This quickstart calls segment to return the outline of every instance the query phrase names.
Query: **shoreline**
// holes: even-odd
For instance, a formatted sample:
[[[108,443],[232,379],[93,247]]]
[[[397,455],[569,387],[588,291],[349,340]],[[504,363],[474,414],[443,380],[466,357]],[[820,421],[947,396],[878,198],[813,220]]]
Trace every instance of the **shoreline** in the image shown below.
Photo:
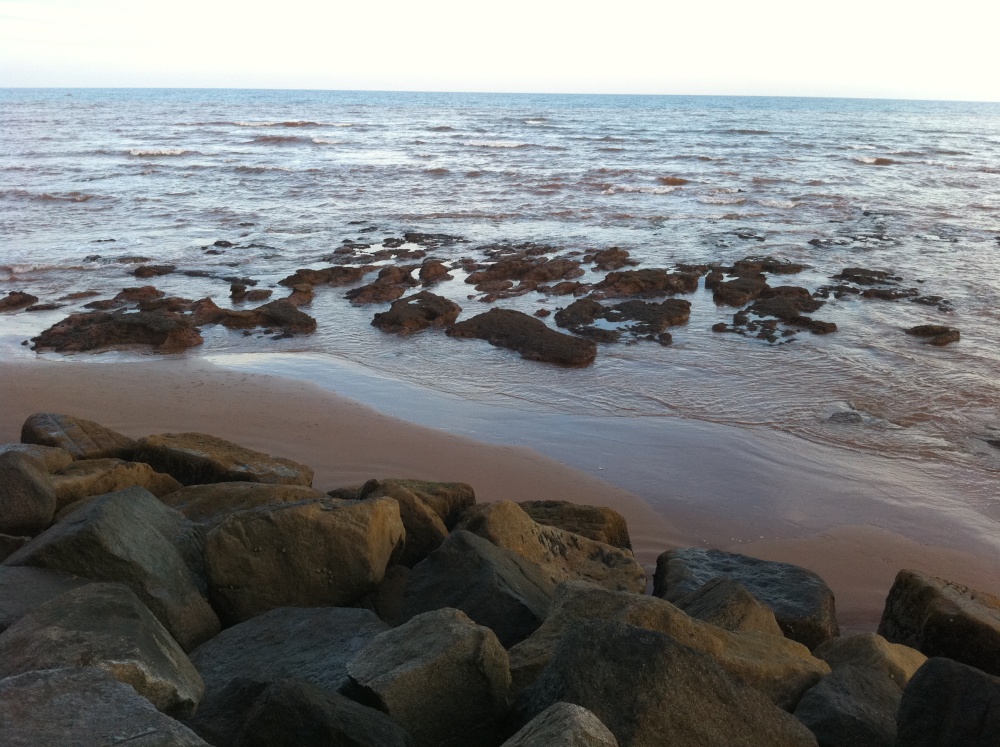
[[[566,438],[543,449],[533,448],[546,433],[521,416],[497,425],[493,443],[400,419],[376,410],[364,400],[379,397],[378,382],[367,381],[368,395],[362,397],[356,381],[346,397],[305,380],[252,373],[191,358],[145,362],[21,360],[0,363],[0,442],[18,441],[22,421],[35,411],[63,412],[96,421],[134,437],[156,432],[204,431],[256,449],[304,462],[316,470],[315,487],[324,490],[362,482],[372,477],[403,477],[471,483],[480,501],[558,499],[613,507],[626,517],[638,560],[650,571],[658,554],[675,546],[707,546],[802,565],[820,574],[836,593],[839,623],[848,632],[874,630],[895,573],[907,567],[1000,595],[1000,561],[988,538],[991,520],[972,509],[930,512],[927,506],[901,504],[904,491],[916,489],[931,497],[943,482],[939,474],[893,475],[880,458],[851,455],[831,464],[829,451],[791,437],[774,439],[748,430],[657,417],[655,451],[664,443],[687,444],[624,480],[620,470],[608,468],[599,477],[581,469],[589,458],[582,444],[624,437],[613,430],[595,433],[589,419],[560,417]],[[429,406],[430,394],[409,404],[410,409]],[[509,438],[509,427],[523,427],[519,438]],[[796,492],[762,499],[768,491]],[[659,499],[651,492],[653,479],[660,484]]]

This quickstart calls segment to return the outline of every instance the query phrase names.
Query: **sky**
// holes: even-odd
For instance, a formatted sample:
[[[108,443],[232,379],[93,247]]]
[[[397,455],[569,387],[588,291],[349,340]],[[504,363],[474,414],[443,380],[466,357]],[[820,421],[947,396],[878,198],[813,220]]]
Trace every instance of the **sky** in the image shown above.
[[[472,3],[467,0],[336,0],[332,2],[223,0],[0,0],[0,87],[210,87],[458,91],[834,96],[1000,101],[1000,60],[996,56],[1000,3],[990,0],[915,3],[911,0],[840,0],[820,3],[795,0],[625,0],[589,4],[584,0],[506,0],[502,3]]]

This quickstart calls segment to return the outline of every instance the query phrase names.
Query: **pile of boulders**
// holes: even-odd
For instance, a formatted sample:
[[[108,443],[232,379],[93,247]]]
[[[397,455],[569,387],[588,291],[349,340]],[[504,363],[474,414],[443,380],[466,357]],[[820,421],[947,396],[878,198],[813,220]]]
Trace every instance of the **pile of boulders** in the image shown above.
[[[93,422],[56,414],[37,414],[24,423],[21,442],[0,448],[0,745],[144,745],[428,747],[718,745],[983,745],[1000,743],[1000,599],[914,571],[900,571],[888,597],[878,633],[840,637],[833,594],[820,577],[804,568],[703,548],[673,548],[660,555],[648,594],[646,572],[633,556],[626,523],[613,509],[544,500],[479,504],[468,484],[384,478],[322,492],[312,487],[312,469],[201,433],[159,434],[135,440]]]

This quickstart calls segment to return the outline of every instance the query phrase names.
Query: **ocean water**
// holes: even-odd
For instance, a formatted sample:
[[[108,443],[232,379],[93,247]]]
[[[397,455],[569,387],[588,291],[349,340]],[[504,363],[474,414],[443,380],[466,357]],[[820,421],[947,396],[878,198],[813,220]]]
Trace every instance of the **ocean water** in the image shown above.
[[[683,418],[774,431],[863,454],[961,469],[961,493],[994,513],[999,506],[1000,449],[988,443],[1000,435],[1000,104],[825,99],[208,90],[4,90],[0,96],[0,292],[26,290],[47,303],[73,292],[93,290],[108,298],[124,287],[152,283],[169,294],[229,303],[229,277],[251,277],[266,289],[299,267],[327,267],[345,239],[372,245],[414,231],[461,237],[428,251],[446,262],[483,257],[482,246],[503,242],[548,244],[566,255],[622,246],[644,267],[734,261],[750,255],[768,255],[808,265],[802,273],[770,280],[817,289],[846,266],[891,270],[904,286],[947,299],[951,310],[907,302],[833,297],[813,316],[839,325],[832,335],[799,334],[784,345],[710,331],[714,323],[731,320],[735,308],[717,307],[704,287],[684,297],[693,303],[689,323],[671,330],[675,342],[601,345],[595,365],[580,371],[524,361],[511,352],[429,331],[406,339],[382,334],[369,321],[388,304],[352,307],[341,288],[320,288],[308,312],[319,320],[317,333],[281,340],[206,327],[204,345],[183,354],[268,370],[269,355],[285,374],[312,376],[323,361],[359,367],[377,377],[516,412],[611,418],[626,433],[628,419]],[[21,343],[86,303],[80,300],[57,310],[0,316],[0,355],[34,357]],[[488,308],[458,268],[453,280],[432,289],[461,303],[465,318]],[[902,333],[909,326],[929,323],[960,328],[961,342],[936,349]],[[574,298],[531,294],[493,304],[530,312],[568,305]],[[178,266],[178,273],[139,282],[133,275],[137,257]],[[204,250],[218,239],[236,244],[215,254]],[[851,410],[850,423],[829,416]]]

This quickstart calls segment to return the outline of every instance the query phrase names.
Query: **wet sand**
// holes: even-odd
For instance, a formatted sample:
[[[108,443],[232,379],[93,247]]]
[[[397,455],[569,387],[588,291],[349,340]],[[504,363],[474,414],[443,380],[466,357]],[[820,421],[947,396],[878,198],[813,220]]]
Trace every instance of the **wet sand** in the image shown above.
[[[801,487],[796,505],[777,503],[769,507],[767,539],[746,539],[745,514],[729,510],[746,490],[745,475],[738,467],[748,448],[722,429],[703,428],[702,457],[714,466],[709,477],[714,490],[731,497],[712,507],[664,497],[653,502],[524,446],[496,445],[403,421],[304,381],[246,373],[191,359],[159,359],[146,362],[17,361],[0,363],[0,442],[18,441],[22,421],[35,411],[61,412],[92,419],[134,437],[157,432],[202,431],[260,450],[304,462],[316,470],[314,485],[322,490],[360,483],[372,477],[402,477],[471,483],[480,501],[555,499],[612,506],[626,516],[638,559],[651,571],[657,555],[673,546],[708,545],[805,566],[819,573],[836,592],[839,621],[846,632],[875,629],[894,574],[901,568],[916,568],[1000,595],[1000,560],[987,543],[961,537],[949,528],[940,541],[927,541],[942,532],[937,525],[911,531],[888,529],[879,514],[884,505],[873,499],[868,516],[857,499],[849,513],[827,519],[825,524],[801,520],[803,516],[823,514],[830,490],[821,488],[830,476],[807,459],[790,459],[785,466],[769,463],[769,469],[785,469],[784,479]],[[852,475],[852,495],[864,495],[865,476]],[[885,487],[873,476],[870,488],[873,497]],[[664,475],[664,483],[678,476]]]

